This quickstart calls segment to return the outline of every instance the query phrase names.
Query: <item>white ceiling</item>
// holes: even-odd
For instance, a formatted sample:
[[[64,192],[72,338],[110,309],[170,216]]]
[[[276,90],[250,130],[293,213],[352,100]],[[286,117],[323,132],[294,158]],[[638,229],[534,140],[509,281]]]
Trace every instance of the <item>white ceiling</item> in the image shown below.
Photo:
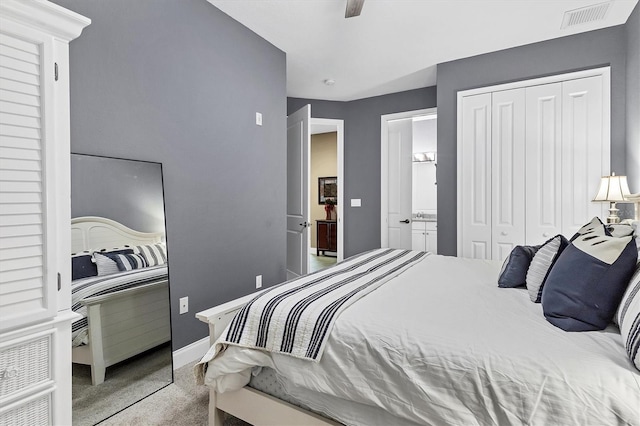
[[[286,53],[287,57],[287,96],[294,97],[346,101],[428,86],[436,85],[436,64],[475,55],[625,23],[639,0],[612,0],[605,19],[561,29],[564,12],[604,2],[600,0],[366,0],[361,16],[344,19],[346,0],[207,0],[214,5]],[[333,86],[324,85],[324,79],[336,80]]]

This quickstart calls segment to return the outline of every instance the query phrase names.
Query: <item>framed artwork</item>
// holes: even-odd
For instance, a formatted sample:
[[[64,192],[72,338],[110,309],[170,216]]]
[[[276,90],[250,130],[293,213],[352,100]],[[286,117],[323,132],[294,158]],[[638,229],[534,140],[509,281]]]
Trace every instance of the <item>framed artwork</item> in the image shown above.
[[[318,177],[318,204],[326,204],[328,199],[329,200],[333,201],[333,204],[337,204],[337,177]]]

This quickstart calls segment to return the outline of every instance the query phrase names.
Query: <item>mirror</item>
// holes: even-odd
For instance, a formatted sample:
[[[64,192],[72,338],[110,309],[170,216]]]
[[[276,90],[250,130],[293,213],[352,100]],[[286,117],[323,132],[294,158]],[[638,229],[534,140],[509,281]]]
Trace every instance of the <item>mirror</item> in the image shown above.
[[[74,426],[96,424],[173,382],[168,272],[162,170],[162,165],[158,163],[76,154],[71,154],[72,309],[82,317],[72,324],[72,386]]]

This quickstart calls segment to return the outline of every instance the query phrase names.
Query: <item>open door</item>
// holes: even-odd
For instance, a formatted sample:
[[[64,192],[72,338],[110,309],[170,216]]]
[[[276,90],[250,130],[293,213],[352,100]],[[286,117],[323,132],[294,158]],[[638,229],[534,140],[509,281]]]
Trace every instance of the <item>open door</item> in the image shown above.
[[[308,190],[310,131],[311,106],[307,105],[287,117],[287,208],[286,212],[287,218],[287,280],[307,273],[308,269],[309,228],[308,217]]]
[[[388,216],[387,221],[388,247],[402,249],[412,249],[412,230],[411,226],[412,212],[412,156],[412,120],[410,119],[399,120],[389,123],[388,130]]]

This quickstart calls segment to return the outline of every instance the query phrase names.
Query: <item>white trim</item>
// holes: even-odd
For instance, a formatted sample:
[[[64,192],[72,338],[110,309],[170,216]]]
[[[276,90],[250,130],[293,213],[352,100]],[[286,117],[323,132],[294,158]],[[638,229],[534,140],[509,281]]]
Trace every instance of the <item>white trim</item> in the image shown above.
[[[210,346],[209,341],[209,337],[205,337],[177,350],[173,351],[173,369],[175,370],[197,360],[201,359],[208,350]]]
[[[397,120],[410,118],[423,115],[433,115],[437,114],[437,107],[431,108],[381,115],[381,180],[381,209],[380,222],[381,248],[388,247],[387,217],[388,215],[388,127],[389,122]]]
[[[603,114],[605,114],[603,126],[603,136],[605,151],[602,156],[608,157],[609,167],[611,160],[610,156],[611,136],[610,130],[611,112],[611,87],[610,66],[596,68],[537,78],[522,80],[516,82],[487,86],[479,88],[461,91],[457,91],[457,110],[456,114],[457,132],[456,136],[457,142],[456,160],[457,172],[456,181],[457,202],[456,206],[457,216],[457,226],[456,230],[457,238],[457,256],[462,256],[462,235],[461,231],[462,225],[462,193],[461,187],[462,179],[462,172],[460,164],[462,156],[462,98],[479,94],[488,93],[526,87],[560,82],[602,75],[603,79]]]
[[[22,0],[2,0],[0,3],[0,14],[5,17],[29,26],[37,30],[46,32],[58,38],[68,42],[78,37],[81,33],[83,29],[91,23],[91,19],[85,17],[48,1]]]
[[[344,173],[344,120],[340,119],[334,119],[314,118],[312,117],[310,121],[310,125],[334,125],[337,133],[337,169],[338,191],[337,216],[338,235],[337,248],[338,261],[342,261],[344,258],[344,191],[345,184]],[[309,246],[312,245],[310,241]]]

